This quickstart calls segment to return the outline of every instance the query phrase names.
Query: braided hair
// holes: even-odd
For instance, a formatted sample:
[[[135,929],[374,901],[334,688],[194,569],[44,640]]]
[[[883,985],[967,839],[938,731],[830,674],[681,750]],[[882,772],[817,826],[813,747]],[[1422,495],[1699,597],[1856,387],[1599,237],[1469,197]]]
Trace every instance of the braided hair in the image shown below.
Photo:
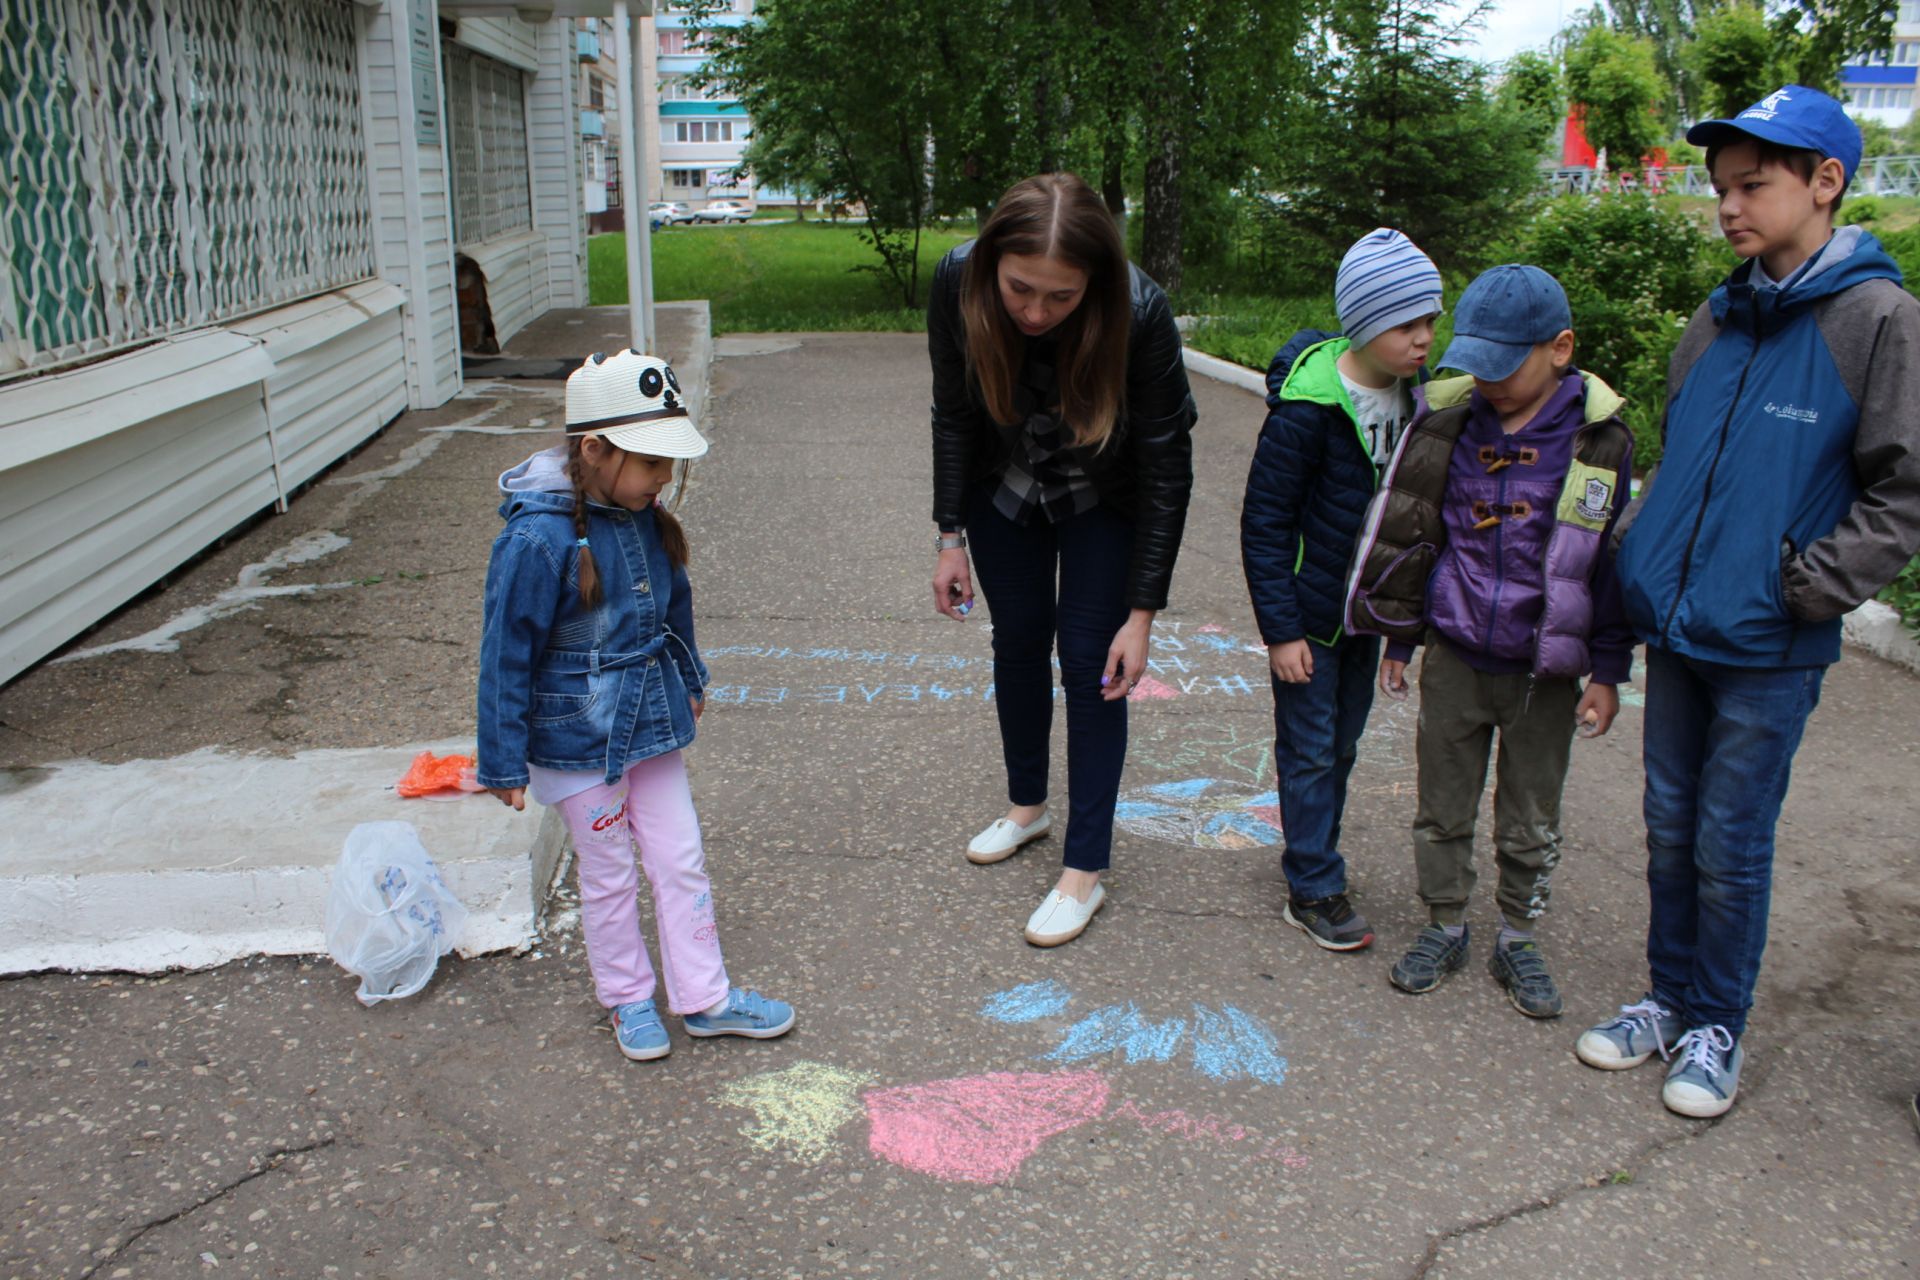
[[[603,597],[600,576],[588,539],[588,507],[585,486],[586,464],[583,451],[583,436],[569,437],[566,474],[572,486],[574,502],[572,516],[578,547],[578,585],[583,602],[591,607],[600,604]],[[663,548],[672,564],[682,568],[689,563],[689,546],[683,524],[665,506],[656,503],[654,513]]]

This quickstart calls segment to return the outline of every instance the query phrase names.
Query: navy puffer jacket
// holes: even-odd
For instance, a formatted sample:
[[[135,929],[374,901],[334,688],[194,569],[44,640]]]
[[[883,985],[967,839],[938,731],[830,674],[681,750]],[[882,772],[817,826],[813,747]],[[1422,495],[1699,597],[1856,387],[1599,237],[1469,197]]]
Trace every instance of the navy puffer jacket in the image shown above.
[[[1329,646],[1341,637],[1346,570],[1379,476],[1361,435],[1335,361],[1351,344],[1336,334],[1304,329],[1280,348],[1267,371],[1268,406],[1247,481],[1241,524],[1243,566],[1261,635],[1268,646],[1308,638]]]

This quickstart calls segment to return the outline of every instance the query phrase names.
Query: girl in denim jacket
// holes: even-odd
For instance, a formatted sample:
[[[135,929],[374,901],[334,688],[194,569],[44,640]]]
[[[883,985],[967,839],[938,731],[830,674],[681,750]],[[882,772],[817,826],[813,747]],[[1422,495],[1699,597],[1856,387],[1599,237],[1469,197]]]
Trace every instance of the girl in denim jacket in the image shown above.
[[[652,888],[669,1006],[692,1036],[779,1037],[795,1024],[791,1006],[730,986],[722,961],[700,835],[681,750],[693,740],[707,675],[694,641],[685,531],[656,500],[679,460],[703,456],[709,446],[691,422],[674,373],[664,360],[630,351],[592,357],[566,383],[567,444],[537,454],[501,476],[503,529],[493,545],[486,583],[478,701],[478,781],[507,805],[524,810],[526,794],[561,811],[577,853],[587,954],[600,1002],[610,1010],[619,1047],[632,1060],[663,1058],[672,1046],[653,1002],[656,981],[639,929],[635,845]]]

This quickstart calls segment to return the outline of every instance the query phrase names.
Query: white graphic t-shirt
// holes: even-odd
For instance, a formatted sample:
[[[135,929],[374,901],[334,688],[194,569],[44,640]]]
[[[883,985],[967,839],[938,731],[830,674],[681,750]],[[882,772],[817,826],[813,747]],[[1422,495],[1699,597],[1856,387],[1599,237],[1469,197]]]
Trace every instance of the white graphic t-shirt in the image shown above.
[[[1354,408],[1361,436],[1375,465],[1383,466],[1389,461],[1403,431],[1413,415],[1412,397],[1405,381],[1397,381],[1385,388],[1369,388],[1356,383],[1342,372],[1340,376]]]

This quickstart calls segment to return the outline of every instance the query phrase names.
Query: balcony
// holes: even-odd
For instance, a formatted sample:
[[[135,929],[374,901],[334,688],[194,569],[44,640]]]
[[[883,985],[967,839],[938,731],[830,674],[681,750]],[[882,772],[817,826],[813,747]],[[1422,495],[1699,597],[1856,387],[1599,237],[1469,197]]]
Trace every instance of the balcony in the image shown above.
[[[580,113],[580,131],[583,138],[604,138],[606,134],[604,116],[600,111],[582,109]]]
[[[601,56],[601,42],[597,32],[583,29],[576,29],[576,52],[578,60],[582,62],[596,62]]]

